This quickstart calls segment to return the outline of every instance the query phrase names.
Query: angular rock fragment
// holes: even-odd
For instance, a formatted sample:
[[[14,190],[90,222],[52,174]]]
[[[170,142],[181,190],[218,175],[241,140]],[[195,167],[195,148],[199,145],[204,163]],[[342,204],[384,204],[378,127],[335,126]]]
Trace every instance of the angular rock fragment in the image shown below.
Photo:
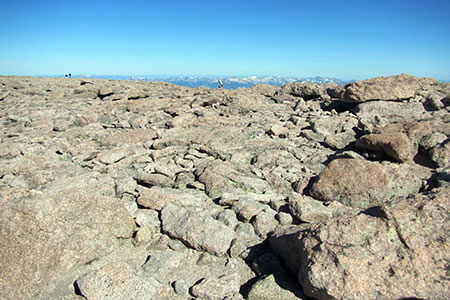
[[[262,237],[265,237],[277,227],[278,223],[275,218],[277,212],[269,208],[266,209],[257,215],[256,216],[252,222],[252,224],[254,227],[257,234]]]
[[[174,182],[171,178],[161,174],[151,173],[139,172],[135,177],[136,181],[141,185],[150,187],[155,186],[168,187],[172,186]]]
[[[215,300],[225,299],[226,297],[230,297],[234,295],[239,293],[240,285],[240,281],[239,274],[235,273],[230,273],[232,274],[223,275],[216,278],[206,279],[199,283],[193,286],[191,290],[193,295],[202,299]]]
[[[111,150],[106,150],[101,152],[97,155],[97,159],[101,162],[107,165],[112,164],[121,160],[125,158],[127,154],[125,150],[119,150],[113,149]]]
[[[447,141],[437,145],[430,150],[429,153],[431,159],[435,164],[438,167],[446,167],[450,165],[450,140]]]
[[[163,231],[172,237],[179,239],[191,247],[200,250],[204,250],[216,255],[224,255],[229,248],[234,237],[234,231],[225,225],[209,216],[206,213],[188,210],[168,203],[161,212],[161,218]]]
[[[289,198],[289,208],[293,215],[297,217],[301,221],[310,223],[313,222],[319,222],[324,221],[332,217],[332,211],[323,204],[323,202],[313,199],[313,198],[296,193],[293,193]]]
[[[282,137],[286,137],[287,134],[289,130],[285,127],[277,124],[275,125],[273,125],[270,130],[270,134],[276,136]]]

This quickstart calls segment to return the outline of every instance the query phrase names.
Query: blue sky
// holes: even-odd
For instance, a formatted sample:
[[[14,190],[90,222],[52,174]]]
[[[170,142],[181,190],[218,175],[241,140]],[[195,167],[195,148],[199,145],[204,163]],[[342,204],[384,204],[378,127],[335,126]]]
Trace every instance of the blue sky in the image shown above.
[[[310,76],[329,76],[344,79],[358,79],[404,73],[420,76],[430,76],[443,80],[450,80],[450,1],[398,0],[320,1],[212,0],[108,1],[70,1],[0,0],[0,75],[50,75],[70,73],[78,74],[132,75],[266,75],[303,77]]]

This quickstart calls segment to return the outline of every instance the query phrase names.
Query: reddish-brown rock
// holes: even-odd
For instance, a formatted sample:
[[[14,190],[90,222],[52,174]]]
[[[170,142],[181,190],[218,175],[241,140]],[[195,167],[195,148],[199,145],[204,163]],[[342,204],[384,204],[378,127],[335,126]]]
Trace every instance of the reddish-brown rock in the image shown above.
[[[376,134],[372,134],[366,135],[360,138],[356,143],[356,147],[360,149],[368,150],[373,151],[382,152],[391,158],[398,162],[404,162],[411,161],[414,157],[417,152],[417,149],[405,133],[396,133]]]
[[[322,172],[319,176],[318,180],[313,184],[310,193],[314,198],[324,201],[338,201],[345,205],[360,208],[366,208],[377,205],[381,203],[386,192],[386,186],[389,180],[379,163],[358,159],[336,159],[331,162]]]

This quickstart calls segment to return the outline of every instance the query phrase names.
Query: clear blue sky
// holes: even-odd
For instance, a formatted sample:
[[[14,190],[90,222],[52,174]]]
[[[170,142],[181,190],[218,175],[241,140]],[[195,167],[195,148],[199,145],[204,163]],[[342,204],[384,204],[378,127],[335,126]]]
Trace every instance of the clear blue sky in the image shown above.
[[[403,73],[419,76],[430,76],[443,80],[450,80],[450,1],[414,0],[301,1],[275,0],[210,0],[108,1],[60,0],[56,1],[14,0],[0,0],[0,75],[13,75],[97,74],[114,75],[193,75],[212,74],[223,75],[331,76],[343,79],[358,79]]]

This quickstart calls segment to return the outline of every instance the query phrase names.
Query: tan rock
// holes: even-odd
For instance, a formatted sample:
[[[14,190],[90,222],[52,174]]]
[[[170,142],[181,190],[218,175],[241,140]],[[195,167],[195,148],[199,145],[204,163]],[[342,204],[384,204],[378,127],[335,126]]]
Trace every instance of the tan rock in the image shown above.
[[[98,270],[87,274],[77,280],[77,284],[83,296],[84,296],[88,299],[116,299],[118,300],[127,298],[140,299],[154,299],[160,284],[149,274],[144,272],[141,270],[137,270],[131,265],[123,261],[109,264]]]
[[[437,84],[437,81],[431,78],[420,78],[404,74],[394,76],[380,77],[359,81],[353,82],[345,86],[344,101],[352,103],[366,102],[372,100],[398,100],[412,98],[424,87],[430,85]]]
[[[158,136],[155,131],[151,129],[132,129],[125,132],[117,134],[107,137],[104,141],[105,143],[109,143],[118,145],[123,144],[127,144],[144,143],[154,139]]]
[[[33,196],[9,201],[0,212],[1,244],[0,261],[0,293],[3,298],[15,299],[24,298],[48,298],[43,295],[63,295],[69,292],[69,287],[75,280],[78,273],[85,269],[88,264],[101,258],[120,246],[120,240],[131,238],[134,231],[135,225],[133,220],[118,199],[102,195],[102,186],[90,177],[79,176],[62,180],[51,184],[44,193],[37,193]]]

